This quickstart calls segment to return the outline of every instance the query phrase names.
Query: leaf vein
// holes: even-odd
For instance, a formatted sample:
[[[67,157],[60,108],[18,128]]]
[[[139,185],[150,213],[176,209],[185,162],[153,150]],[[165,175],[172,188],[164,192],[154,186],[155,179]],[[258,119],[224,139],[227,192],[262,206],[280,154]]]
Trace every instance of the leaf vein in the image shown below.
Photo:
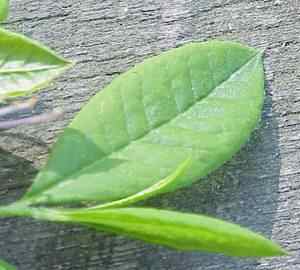
[[[148,131],[145,133],[137,137],[136,139],[132,140],[127,144],[119,147],[112,152],[108,154],[104,157],[98,160],[93,162],[89,165],[79,170],[75,173],[73,173],[73,172],[69,174],[64,176],[66,180],[64,182],[68,181],[68,178],[72,176],[72,175],[76,175],[87,169],[92,166],[96,163],[107,158],[108,158],[113,155],[117,152],[127,147],[131,144],[139,140],[143,137],[147,136],[150,133],[156,130],[162,126],[167,124],[171,122],[179,116],[179,115],[178,115],[173,118],[160,123],[156,126],[152,127],[150,130],[148,126]],[[214,92],[218,87],[222,87],[223,84],[235,77],[238,72],[239,72],[254,60],[258,54],[259,53],[255,53],[229,75],[224,79],[217,85],[214,84],[212,88],[208,93],[206,96],[201,96],[197,101],[190,105],[182,111],[180,115],[181,115],[185,113],[192,108],[198,103],[199,103],[205,98],[210,95],[214,93]],[[46,186],[44,186],[42,190],[41,188],[38,193],[31,194],[29,198],[32,198],[41,193],[45,190],[57,185],[57,181],[55,181]],[[145,114],[147,120],[147,117],[145,105],[143,101],[144,100],[142,97],[142,103]],[[143,91],[144,87],[143,86],[143,82],[141,82],[141,87],[139,88],[143,90],[141,91],[142,95],[144,95]],[[140,81],[140,76],[138,76],[138,77]],[[210,73],[212,76],[211,72]]]

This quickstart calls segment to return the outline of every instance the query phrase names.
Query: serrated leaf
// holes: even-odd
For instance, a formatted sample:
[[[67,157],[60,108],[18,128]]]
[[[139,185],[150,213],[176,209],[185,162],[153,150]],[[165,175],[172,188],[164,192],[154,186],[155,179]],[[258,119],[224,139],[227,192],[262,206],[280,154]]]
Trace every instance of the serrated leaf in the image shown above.
[[[249,257],[258,256],[277,256],[286,254],[278,245],[260,235],[236,225],[221,220],[199,215],[182,213],[171,211],[161,210],[146,208],[124,208],[120,209],[100,210],[89,211],[85,210],[70,212],[66,215],[70,218],[69,222],[81,223],[101,231],[121,234],[148,242],[163,245],[180,250],[195,251],[202,251],[220,253],[231,256],[245,256]]]
[[[171,174],[165,178],[156,183],[152,186],[131,196],[127,197],[123,199],[99,205],[90,208],[88,208],[92,210],[99,209],[118,208],[127,206],[135,203],[141,201],[148,199],[157,195],[164,192],[164,190],[168,188],[168,186],[175,182],[178,178],[178,177],[184,173],[185,173],[191,162],[191,159],[188,159],[181,164],[180,164],[176,170]]]
[[[16,268],[11,265],[10,265],[4,261],[2,260],[0,260],[0,270],[16,270]]]
[[[234,155],[248,139],[260,118],[264,92],[264,77],[261,53],[254,49],[230,42],[212,41],[203,43],[194,43],[166,52],[159,56],[148,59],[117,78],[112,83],[90,100],[60,137],[54,147],[47,164],[36,177],[33,185],[24,198],[31,203],[53,204],[91,202],[109,202],[130,196],[152,185],[173,172],[180,162],[190,156],[192,157],[190,169],[175,182],[167,191],[189,185],[217,168]]]
[[[7,0],[0,0],[0,22],[3,21],[5,21],[7,19],[9,6],[9,1]]]
[[[45,86],[72,65],[70,62],[57,55],[52,51],[39,43],[19,34],[8,31],[0,28],[0,102],[8,98],[28,94]]]

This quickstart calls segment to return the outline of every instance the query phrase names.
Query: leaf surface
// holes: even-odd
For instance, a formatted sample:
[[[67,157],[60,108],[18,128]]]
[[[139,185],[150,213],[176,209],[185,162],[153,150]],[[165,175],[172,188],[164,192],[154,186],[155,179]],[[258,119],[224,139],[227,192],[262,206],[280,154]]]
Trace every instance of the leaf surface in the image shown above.
[[[11,265],[10,265],[4,261],[2,260],[0,260],[0,270],[16,270],[16,268]]]
[[[181,164],[180,164],[176,170],[171,174],[165,178],[156,183],[152,186],[131,196],[115,201],[104,204],[99,205],[89,208],[89,209],[93,210],[98,209],[102,209],[115,208],[124,207],[135,203],[144,200],[148,199],[157,195],[164,192],[165,188],[166,190],[170,184],[176,181],[179,177],[181,175],[186,171],[190,164],[191,160],[192,159],[188,159]]]
[[[0,0],[0,22],[3,21],[5,21],[8,15],[9,3],[9,1],[7,0]]]
[[[189,214],[170,211],[145,208],[124,208],[120,209],[100,210],[87,211],[83,210],[67,214],[69,221],[83,224],[102,231],[121,234],[125,235],[152,243],[163,245],[180,250],[213,252],[233,256],[245,256],[249,257],[256,256],[273,256],[284,255],[285,253],[278,245],[260,235],[236,225],[221,220],[199,215]]]
[[[220,41],[212,41],[201,43],[193,43],[169,51],[159,56],[148,59],[117,78],[86,105],[60,137],[54,147],[47,164],[37,176],[25,199],[32,203],[53,204],[89,202],[108,202],[128,197],[145,189],[171,174],[183,160],[192,157],[191,165],[188,171],[179,177],[166,191],[171,191],[180,187],[189,185],[217,168],[232,157],[248,139],[260,118],[264,94],[264,77],[261,53],[253,49],[236,43]]]
[[[69,67],[71,66],[71,63],[59,56],[49,49],[39,43],[19,34],[8,31],[0,28],[0,102],[5,99],[30,93],[45,86]]]

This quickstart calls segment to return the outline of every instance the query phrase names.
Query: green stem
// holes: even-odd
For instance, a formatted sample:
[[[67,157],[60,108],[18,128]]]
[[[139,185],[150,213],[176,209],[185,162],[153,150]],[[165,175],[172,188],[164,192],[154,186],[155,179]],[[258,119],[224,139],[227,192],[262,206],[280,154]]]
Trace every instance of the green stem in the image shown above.
[[[28,207],[26,204],[18,202],[20,203],[16,203],[6,206],[4,206],[0,207],[0,218],[3,217],[30,217],[35,219],[53,221],[63,222],[67,222],[69,219],[64,215],[62,211],[53,209],[50,209],[42,207]]]
[[[26,217],[31,216],[31,209],[23,205],[13,204],[12,205],[6,206],[4,206],[0,207],[0,217]]]

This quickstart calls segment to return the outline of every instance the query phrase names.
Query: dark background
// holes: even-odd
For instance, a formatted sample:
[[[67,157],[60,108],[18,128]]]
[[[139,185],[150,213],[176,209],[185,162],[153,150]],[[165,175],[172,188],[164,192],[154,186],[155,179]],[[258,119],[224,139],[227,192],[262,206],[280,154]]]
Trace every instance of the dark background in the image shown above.
[[[231,161],[203,181],[191,187],[146,203],[150,205],[212,215],[247,226],[276,240],[289,250],[292,255],[283,258],[248,260],[196,253],[182,253],[124,238],[104,235],[82,228],[39,222],[28,219],[0,219],[0,257],[14,264],[21,270],[94,270],[98,269],[119,270],[131,269],[135,270],[235,270],[256,269],[292,270],[300,269],[300,170],[299,166],[300,118],[300,4],[298,0],[230,0],[157,0],[153,1],[139,0],[60,0],[11,0],[11,12],[9,22],[5,27],[41,41],[67,57],[77,62],[76,66],[57,81],[39,94],[40,102],[36,112],[45,111],[55,107],[63,107],[67,112],[64,120],[32,127],[24,127],[0,133],[0,203],[4,204],[15,200],[23,194],[38,170],[45,162],[50,148],[57,136],[89,98],[106,85],[116,76],[145,58],[190,41],[202,41],[213,38],[239,41],[255,47],[266,49],[265,60],[267,94],[261,126],[253,135],[247,146]]]

